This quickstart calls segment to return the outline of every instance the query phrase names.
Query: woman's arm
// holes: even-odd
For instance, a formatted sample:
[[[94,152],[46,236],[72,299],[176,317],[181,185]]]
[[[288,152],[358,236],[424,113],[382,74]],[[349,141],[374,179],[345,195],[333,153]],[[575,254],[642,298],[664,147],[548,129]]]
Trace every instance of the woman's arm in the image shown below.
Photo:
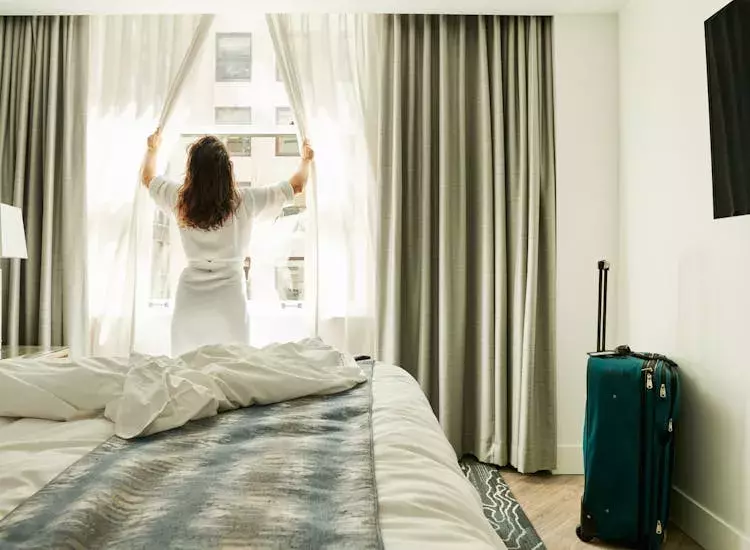
[[[297,171],[288,181],[296,195],[303,191],[309,177],[310,166],[314,158],[314,151],[310,146],[308,140],[304,140],[302,148],[302,158],[300,166]]]
[[[141,178],[141,183],[147,188],[149,188],[150,183],[156,176],[156,167],[158,151],[161,143],[161,129],[157,129],[155,133],[150,136],[147,141],[147,150],[144,156],[140,174]]]

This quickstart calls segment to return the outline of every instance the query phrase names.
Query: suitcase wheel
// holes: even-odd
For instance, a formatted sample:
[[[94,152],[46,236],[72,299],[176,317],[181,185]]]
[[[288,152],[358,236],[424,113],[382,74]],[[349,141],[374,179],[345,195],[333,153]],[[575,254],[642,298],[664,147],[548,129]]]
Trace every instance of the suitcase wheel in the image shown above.
[[[582,525],[578,525],[576,528],[576,534],[580,540],[586,543],[588,543],[592,541],[594,537],[589,535],[583,531]]]

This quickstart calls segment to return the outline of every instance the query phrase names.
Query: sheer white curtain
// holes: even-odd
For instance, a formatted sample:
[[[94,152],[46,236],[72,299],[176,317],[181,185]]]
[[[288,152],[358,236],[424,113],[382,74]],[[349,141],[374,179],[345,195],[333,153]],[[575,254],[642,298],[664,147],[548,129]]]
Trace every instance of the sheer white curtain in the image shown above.
[[[375,177],[371,153],[377,139],[369,130],[377,125],[375,84],[378,68],[378,17],[359,14],[285,14],[266,16],[278,64],[300,132],[300,139],[309,138],[316,153],[315,169],[307,190],[308,222],[305,258],[305,295],[310,314],[311,330],[329,343],[352,353],[372,353],[374,346],[375,324],[375,297],[374,293],[376,220],[373,215],[376,196]]]
[[[147,136],[175,113],[176,100],[214,17],[202,15],[128,15],[92,17],[91,23],[87,177],[89,182],[87,202],[89,239],[88,261],[91,350],[94,354],[128,354],[132,349],[137,318],[147,306],[151,255],[152,207],[146,191],[138,185],[138,174]],[[168,125],[165,129],[165,149],[169,147],[170,135]]]

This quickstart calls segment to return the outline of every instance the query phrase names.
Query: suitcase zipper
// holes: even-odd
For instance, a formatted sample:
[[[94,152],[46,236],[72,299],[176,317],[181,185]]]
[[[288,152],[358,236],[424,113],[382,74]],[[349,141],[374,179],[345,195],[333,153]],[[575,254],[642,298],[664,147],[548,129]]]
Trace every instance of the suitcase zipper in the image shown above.
[[[656,469],[656,477],[654,487],[657,492],[656,499],[656,511],[657,520],[655,532],[657,536],[661,539],[663,528],[662,523],[660,518],[662,513],[662,493],[661,486],[664,473],[663,469],[664,465],[664,460],[663,455],[666,450],[666,446],[662,435],[658,434],[657,439],[654,443],[654,448],[657,452],[658,461],[658,465]],[[662,370],[659,377],[661,383],[659,387],[666,389],[664,381],[664,369],[669,368],[662,362]],[[654,414],[656,415],[657,406],[655,404]],[[660,545],[663,540],[659,540]],[[655,364],[658,366],[658,362]]]
[[[639,482],[638,487],[638,512],[637,510],[638,526],[637,536],[639,540],[647,528],[650,518],[645,517],[644,512],[646,493],[646,479],[645,454],[643,450],[646,443],[645,430],[645,425],[647,421],[646,409],[647,397],[647,391],[640,391],[641,414],[638,447],[641,450],[638,462],[638,478]],[[646,388],[648,388],[648,381],[653,369],[651,365],[652,361],[645,361],[642,371],[646,373]]]
[[[657,499],[657,508],[656,512],[661,516],[663,512],[662,508],[664,504],[662,499],[663,495],[663,491],[660,484],[662,483],[665,474],[664,467],[665,457],[661,454],[666,453],[669,442],[659,438],[662,446],[662,451],[659,457],[659,464],[657,470],[657,488],[658,492]],[[673,421],[672,417],[674,405],[674,392],[672,392],[667,429],[670,434],[673,432]],[[663,526],[660,518],[656,525],[656,532],[657,536],[661,537],[663,533]],[[666,383],[662,382],[660,386],[660,397],[666,398]],[[662,361],[663,370],[672,370],[673,364],[668,362]],[[662,373],[661,379],[664,379]]]
[[[653,373],[651,369],[649,368],[646,373],[646,387],[649,391],[653,389]]]

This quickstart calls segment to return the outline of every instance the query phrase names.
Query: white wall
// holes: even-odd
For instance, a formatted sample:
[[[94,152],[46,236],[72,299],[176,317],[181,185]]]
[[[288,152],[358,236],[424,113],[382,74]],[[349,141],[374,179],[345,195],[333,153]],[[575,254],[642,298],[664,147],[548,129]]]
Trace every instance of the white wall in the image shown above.
[[[629,307],[620,309],[620,329],[633,347],[670,354],[682,365],[683,395],[682,420],[678,434],[675,515],[678,524],[708,550],[750,549],[750,347],[750,216],[714,221],[712,217],[712,190],[704,27],[704,20],[725,4],[727,0],[632,0],[620,16],[621,88],[621,254],[626,264],[619,299]]]
[[[567,15],[555,17],[554,29],[557,190],[557,347],[558,473],[582,473],[582,436],[585,401],[587,353],[596,347],[597,261],[606,257],[613,265],[609,305],[612,312],[617,310],[617,297],[614,288],[618,272],[618,115],[618,24],[616,15]],[[615,315],[609,315],[608,343],[617,342]]]

